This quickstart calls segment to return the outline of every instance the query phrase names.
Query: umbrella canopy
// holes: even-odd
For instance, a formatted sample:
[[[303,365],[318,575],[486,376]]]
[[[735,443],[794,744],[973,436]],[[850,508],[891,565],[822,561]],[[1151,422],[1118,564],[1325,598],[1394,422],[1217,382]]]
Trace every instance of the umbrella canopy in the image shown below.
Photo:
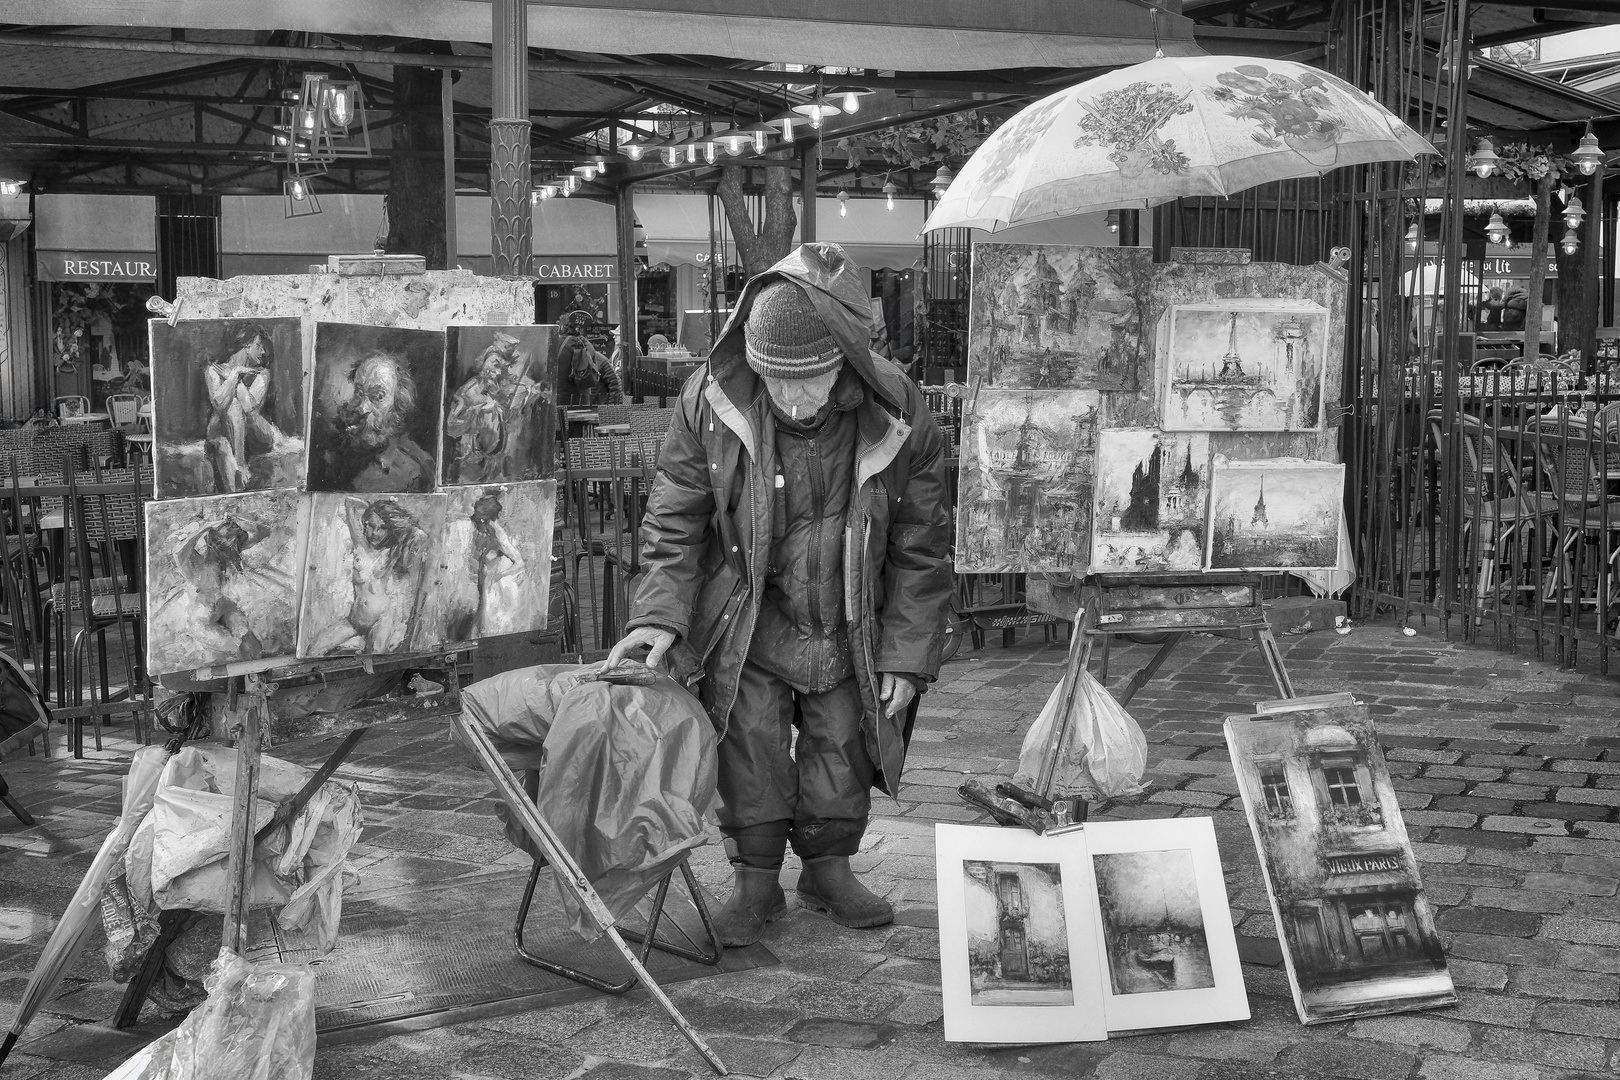
[[[1387,160],[1410,160],[1419,153],[1438,153],[1433,146],[1367,95],[1329,73],[1290,61],[1227,56],[1163,57],[1108,73],[1037,101],[1003,124],[984,142],[953,181],[924,228],[971,227],[994,231],[1013,225],[1108,209],[1146,208],[1184,196],[1224,196],[1270,181],[1321,174],[1338,167]]]

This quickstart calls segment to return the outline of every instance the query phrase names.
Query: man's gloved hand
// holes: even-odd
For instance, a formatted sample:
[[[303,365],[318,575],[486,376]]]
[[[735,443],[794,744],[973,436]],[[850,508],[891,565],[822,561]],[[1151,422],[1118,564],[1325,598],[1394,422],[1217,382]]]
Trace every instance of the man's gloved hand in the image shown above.
[[[677,635],[669,630],[654,626],[644,626],[630,631],[613,647],[607,658],[606,667],[611,668],[627,657],[629,653],[643,646],[650,647],[645,662],[649,667],[657,667],[675,641]]]
[[[909,678],[891,673],[882,673],[880,698],[888,704],[884,715],[891,717],[903,713],[918,692],[916,686]]]

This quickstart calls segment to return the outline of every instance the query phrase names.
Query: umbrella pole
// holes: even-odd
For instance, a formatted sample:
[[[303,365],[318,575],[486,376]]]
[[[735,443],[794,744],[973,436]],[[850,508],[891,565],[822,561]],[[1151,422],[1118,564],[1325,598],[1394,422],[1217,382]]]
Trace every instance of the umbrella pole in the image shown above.
[[[721,1077],[729,1074],[723,1062],[679,1011],[623,939],[615,926],[615,919],[576,862],[530,800],[525,795],[483,728],[456,714],[451,721],[497,787],[497,791],[514,817],[546,855],[554,870],[558,882],[569,889],[613,944],[637,978],[693,1047]]]

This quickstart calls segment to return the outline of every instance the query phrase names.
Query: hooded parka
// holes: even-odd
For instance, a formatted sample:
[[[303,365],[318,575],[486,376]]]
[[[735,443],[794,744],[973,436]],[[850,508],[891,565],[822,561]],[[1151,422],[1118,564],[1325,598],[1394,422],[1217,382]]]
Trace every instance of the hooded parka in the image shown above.
[[[677,677],[692,683],[717,730],[724,735],[758,615],[771,553],[777,474],[774,419],[763,383],[745,363],[743,328],[760,287],[780,277],[801,286],[863,384],[864,398],[856,408],[856,457],[843,540],[843,591],[867,751],[880,770],[874,784],[892,796],[897,790],[918,702],[902,716],[885,718],[878,696],[881,673],[910,674],[930,683],[937,675],[953,585],[948,560],[950,524],[944,441],[917,387],[887,360],[870,352],[870,306],[860,270],[836,244],[805,244],[747,284],[706,365],[685,383],[665,442],[642,526],[642,567],[627,627],[658,626],[678,635],[669,657]]]

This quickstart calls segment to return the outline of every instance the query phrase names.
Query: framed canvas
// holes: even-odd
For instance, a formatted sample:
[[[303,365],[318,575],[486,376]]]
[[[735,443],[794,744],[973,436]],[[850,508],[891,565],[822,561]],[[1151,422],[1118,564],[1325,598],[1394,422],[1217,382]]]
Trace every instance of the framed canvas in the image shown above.
[[[1304,708],[1257,717],[1229,716],[1225,722],[1226,741],[1262,866],[1300,1022],[1315,1024],[1454,1004],[1456,995],[1391,779],[1366,705],[1300,702]]]
[[[1168,433],[1156,429],[1126,428],[1098,431],[1091,567],[1092,572],[1195,571],[1203,568],[1210,474],[1210,437],[1204,433]]]
[[[1099,945],[1105,1011],[1110,1032],[1247,1020],[1250,1015],[1212,819],[1192,818],[1089,823],[1083,831],[1096,883],[1096,903],[1089,908]]]
[[[310,441],[307,488],[313,492],[432,492],[436,486],[445,358],[445,332],[370,325],[316,322],[309,429]]]
[[[548,451],[555,434],[556,351],[560,340],[553,326],[480,326],[452,325],[446,328],[445,377],[440,479],[443,485],[484,484],[543,479],[549,472]]]
[[[1097,938],[1090,923],[1093,891],[1083,832],[1046,837],[1022,830],[941,824],[936,826],[936,864],[945,1032],[946,1040],[985,1043],[1044,1043],[1104,1040],[1107,1036],[1101,985],[1097,977]]]
[[[1211,471],[1209,526],[1206,568],[1212,570],[1274,570],[1333,569],[1338,566],[1343,508],[1344,465],[1294,459],[1231,461],[1216,454]]]
[[[444,529],[438,547],[437,572],[425,599],[413,643],[427,650],[452,642],[467,641],[543,629],[548,623],[553,529],[556,500],[556,480],[515,484],[454,487],[445,493]]]
[[[1092,390],[1126,395],[1151,394],[1152,366],[1144,335],[1150,331],[1154,268],[1149,250],[1142,248],[977,243],[972,248],[968,343],[968,383],[977,378],[984,387]]]
[[[1163,355],[1162,428],[1183,431],[1312,431],[1320,429],[1328,326],[1328,309],[1310,301],[1276,298],[1173,305],[1165,315],[1161,351]]]
[[[148,669],[154,675],[291,657],[294,652],[308,519],[298,492],[291,490],[146,502],[147,578],[151,605],[147,638]]]
[[[165,319],[150,320],[151,371],[156,497],[163,499],[294,488],[304,484],[306,403],[304,341],[300,318],[282,318],[182,320],[171,326]]]
[[[440,549],[436,538],[443,536],[447,497],[440,494],[374,494],[319,493],[310,495],[309,534],[297,652],[298,658],[401,654],[420,647],[421,628],[430,589],[436,575]]]
[[[979,392],[970,415],[964,417],[957,521],[956,570],[963,573],[1083,572],[1091,551],[1092,484],[1099,394],[1092,391],[1042,391],[989,389]]]

